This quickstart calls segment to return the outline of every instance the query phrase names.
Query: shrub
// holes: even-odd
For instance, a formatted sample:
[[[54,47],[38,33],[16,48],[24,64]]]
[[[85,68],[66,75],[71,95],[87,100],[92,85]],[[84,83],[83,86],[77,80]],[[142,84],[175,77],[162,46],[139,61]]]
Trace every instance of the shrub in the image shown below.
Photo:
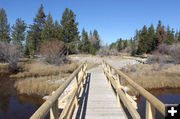
[[[180,44],[176,44],[178,45],[172,45],[170,49],[169,55],[174,59],[175,63],[178,63],[179,65],[180,61]]]
[[[17,65],[19,58],[21,55],[21,50],[20,46],[14,45],[12,45],[6,42],[0,42],[0,61],[3,62],[8,62],[9,64],[9,69],[12,71],[17,71],[19,68]]]
[[[67,59],[65,54],[67,50],[63,42],[56,40],[52,41],[46,42],[43,44],[42,43],[41,50],[41,55],[44,56],[46,61],[51,64],[61,64],[67,62]]]
[[[159,53],[168,55],[170,52],[170,47],[172,46],[162,43],[164,44],[161,44],[158,48]]]
[[[118,51],[115,49],[109,49],[109,47],[108,46],[104,46],[100,48],[100,50],[95,54],[102,56],[110,56],[114,55],[117,56],[118,55]]]
[[[157,54],[154,54],[147,59],[147,63],[149,64],[158,63],[163,64],[170,63],[174,63],[174,61],[171,57],[159,54],[160,53],[155,53]]]

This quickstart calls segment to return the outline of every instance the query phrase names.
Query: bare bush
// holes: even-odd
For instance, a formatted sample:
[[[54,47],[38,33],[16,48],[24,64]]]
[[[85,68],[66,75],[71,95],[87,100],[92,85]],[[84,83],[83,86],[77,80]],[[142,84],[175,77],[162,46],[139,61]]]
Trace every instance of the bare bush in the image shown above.
[[[180,64],[180,44],[176,44],[178,45],[172,45],[170,49],[169,55],[174,59],[175,63]]]
[[[117,56],[118,55],[118,51],[115,49],[109,49],[109,47],[107,45],[100,48],[100,50],[95,54],[102,56]]]
[[[51,64],[59,64],[66,63],[67,61],[67,59],[65,53],[67,51],[65,46],[63,42],[56,40],[52,41],[50,41],[43,44],[42,43],[41,49],[41,53],[45,58],[46,61]]]
[[[137,71],[137,67],[134,65],[133,64],[130,68],[131,73],[132,72],[136,72]]]
[[[20,56],[21,56],[21,52],[19,46],[15,45],[12,45],[6,42],[0,42],[0,61],[3,62],[7,62],[9,63],[9,67],[11,71],[15,71],[19,69],[18,68],[17,64]]]
[[[157,54],[154,54],[147,59],[147,63],[150,64],[156,63],[165,64],[170,63],[174,63],[174,61],[171,57],[159,54],[160,53],[155,53]]]
[[[164,44],[161,44],[158,48],[159,53],[169,55],[170,51],[170,47],[172,46],[162,43]]]

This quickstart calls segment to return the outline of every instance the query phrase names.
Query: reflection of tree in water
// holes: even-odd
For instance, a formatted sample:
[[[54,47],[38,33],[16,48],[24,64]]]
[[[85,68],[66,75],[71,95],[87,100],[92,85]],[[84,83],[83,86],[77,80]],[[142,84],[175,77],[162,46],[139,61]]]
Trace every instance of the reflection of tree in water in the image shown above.
[[[25,103],[27,103],[28,102],[33,104],[37,107],[41,106],[41,105],[44,101],[42,98],[33,96],[23,95],[18,95],[18,101],[20,104]]]
[[[0,96],[0,107],[3,113],[7,113],[8,111],[9,106],[10,102],[10,97],[12,96],[8,95],[3,95],[5,96]]]
[[[0,107],[3,113],[7,113],[8,111],[9,106],[10,102],[11,93],[13,86],[13,81],[10,81],[9,78],[9,74],[7,73],[0,73]]]

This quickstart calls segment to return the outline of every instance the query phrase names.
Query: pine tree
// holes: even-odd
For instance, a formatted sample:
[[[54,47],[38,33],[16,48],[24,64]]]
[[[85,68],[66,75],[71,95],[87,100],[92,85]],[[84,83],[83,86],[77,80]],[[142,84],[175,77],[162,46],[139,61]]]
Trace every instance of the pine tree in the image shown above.
[[[117,42],[117,50],[120,51],[123,49],[123,41],[121,37]]]
[[[140,38],[138,46],[138,52],[137,50],[138,54],[142,54],[147,52],[147,27],[144,25],[140,35]]]
[[[62,39],[67,47],[68,47],[68,51],[71,53],[75,53],[76,52],[77,44],[79,41],[79,36],[78,27],[77,29],[78,22],[74,21],[76,20],[76,16],[71,9],[66,8],[64,12],[63,13],[62,18],[60,22],[61,22],[62,29],[62,33],[63,35]]]
[[[50,13],[49,11],[49,13],[43,27],[42,34],[42,39],[44,42],[52,40],[56,37],[52,36],[54,35],[53,32],[54,32],[53,29],[54,31],[54,26],[52,17]]]
[[[135,36],[133,41],[131,38],[131,46],[130,44],[131,50],[131,55],[134,56],[135,56],[136,52],[136,47],[135,38]]]
[[[150,24],[152,25],[148,28],[147,39],[147,53],[150,53],[154,48],[155,50],[154,44],[155,36],[155,32],[153,24]]]
[[[22,18],[18,18],[17,20],[16,18],[16,24],[12,26],[12,33],[11,37],[12,37],[13,44],[17,45],[21,45],[22,47],[22,42],[25,41],[25,37],[26,23],[22,20],[20,19]]]
[[[58,40],[62,41],[62,37],[63,37],[62,33],[62,29],[57,20],[55,20],[53,30],[53,37]]]
[[[93,33],[94,41],[94,43],[92,44],[95,49],[99,50],[100,48],[100,38],[97,30],[95,29]]]
[[[4,9],[2,7],[0,10],[0,41],[3,41],[10,42],[10,24],[9,26],[7,16]]]
[[[165,39],[165,33],[166,35],[164,26],[160,25],[162,24],[160,20],[159,19],[158,24],[156,31],[156,41],[157,39],[155,46],[156,44],[156,48],[158,48],[158,46],[162,44]]]
[[[43,6],[42,3],[39,9],[38,8],[38,13],[37,13],[35,18],[32,20],[34,21],[33,25],[30,25],[29,30],[28,32],[27,30],[28,35],[27,36],[27,46],[29,49],[31,55],[34,55],[35,52],[39,52],[41,43],[42,43],[42,34],[43,28],[45,21],[46,16],[43,10]]]
[[[178,33],[178,42],[180,42],[180,30]]]
[[[174,41],[174,30],[172,30],[174,29],[170,30],[169,24],[167,27],[166,36],[164,42],[169,45],[171,45]]]
[[[91,45],[90,47],[90,45],[89,38],[88,40],[88,35],[84,28],[82,29],[81,42],[81,46],[82,44],[81,48],[82,52],[87,53],[89,53]]]
[[[127,40],[124,40],[123,43],[123,49],[125,49],[128,45],[128,44]]]

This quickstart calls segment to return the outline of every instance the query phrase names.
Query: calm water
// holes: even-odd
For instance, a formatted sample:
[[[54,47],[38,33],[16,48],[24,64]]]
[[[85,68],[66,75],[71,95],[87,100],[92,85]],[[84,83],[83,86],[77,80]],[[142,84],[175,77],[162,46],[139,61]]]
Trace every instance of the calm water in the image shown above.
[[[164,103],[166,104],[179,103],[180,105],[180,89],[159,89],[157,90],[158,89],[154,90],[148,91]],[[145,119],[145,109],[146,101],[144,97],[139,97],[137,101],[138,101],[138,111],[143,119]],[[157,110],[156,113],[156,119],[164,119],[164,118]]]
[[[43,102],[43,100],[41,98],[24,95],[18,95],[13,87],[14,81],[10,80],[7,74],[0,74],[0,119],[28,119],[38,108]]]

